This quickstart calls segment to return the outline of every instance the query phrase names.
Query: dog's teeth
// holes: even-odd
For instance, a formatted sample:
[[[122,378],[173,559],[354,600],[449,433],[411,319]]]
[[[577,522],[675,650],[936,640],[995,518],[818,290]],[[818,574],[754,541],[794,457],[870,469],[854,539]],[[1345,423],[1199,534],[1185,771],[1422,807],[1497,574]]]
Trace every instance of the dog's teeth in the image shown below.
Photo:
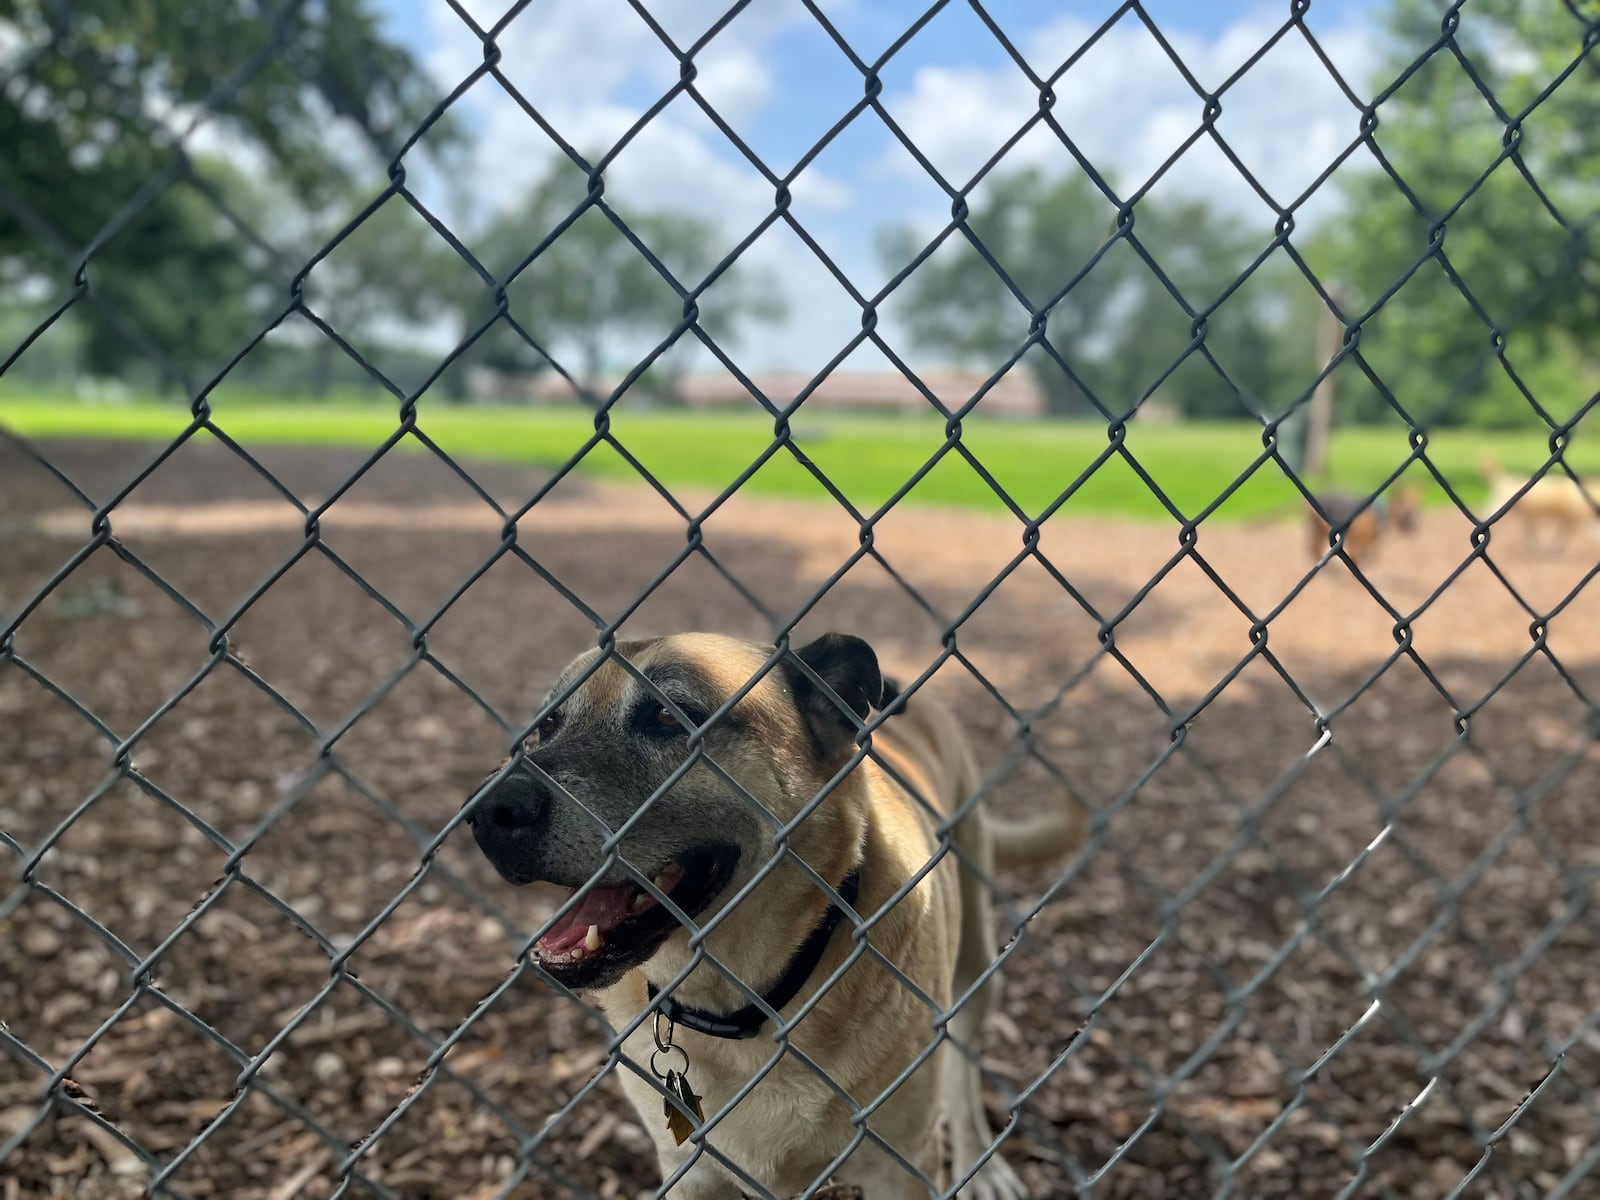
[[[630,911],[634,913],[638,913],[643,911],[655,903],[654,899],[647,892],[640,892],[632,900],[630,906]]]
[[[585,948],[591,953],[599,950],[601,946],[601,940],[597,925],[591,923],[588,927],[584,944]]]
[[[568,954],[568,961],[580,961],[585,955],[585,950],[583,946],[577,946]]]

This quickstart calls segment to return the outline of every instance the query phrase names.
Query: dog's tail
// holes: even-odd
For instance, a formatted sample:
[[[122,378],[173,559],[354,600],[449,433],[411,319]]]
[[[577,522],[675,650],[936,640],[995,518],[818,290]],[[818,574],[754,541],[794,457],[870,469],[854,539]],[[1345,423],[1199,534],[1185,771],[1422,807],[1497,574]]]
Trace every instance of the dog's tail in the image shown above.
[[[996,865],[1001,868],[1032,866],[1061,857],[1081,845],[1089,833],[1090,818],[1083,806],[1063,793],[1050,809],[1022,819],[1004,819],[990,815],[987,821]]]

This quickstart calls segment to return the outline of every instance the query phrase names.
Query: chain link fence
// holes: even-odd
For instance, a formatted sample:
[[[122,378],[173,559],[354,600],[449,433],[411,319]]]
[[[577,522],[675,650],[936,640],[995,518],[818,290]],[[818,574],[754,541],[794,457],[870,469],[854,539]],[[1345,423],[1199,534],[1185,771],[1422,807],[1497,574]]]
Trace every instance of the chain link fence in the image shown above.
[[[803,1057],[778,1025],[747,1088],[707,1098],[685,1161],[657,1183],[649,1140],[618,1092],[618,1077],[656,1078],[621,1039],[650,1027],[658,998],[621,1029],[542,967],[532,947],[571,906],[501,886],[463,828],[495,781],[522,767],[520,748],[566,697],[534,698],[585,644],[653,690],[618,646],[651,620],[764,635],[774,647],[761,674],[791,666],[801,627],[858,630],[906,666],[903,695],[950,688],[987,771],[976,798],[1015,811],[1062,791],[1091,816],[1085,842],[1056,866],[985,879],[1008,939],[987,969],[1011,980],[982,1048],[952,1042],[952,1014],[927,996],[927,1041],[880,1095],[854,1095],[817,1070],[855,1130],[799,1195],[819,1196],[857,1145],[881,1146],[920,1194],[953,1195],[972,1163],[931,1177],[867,1118],[936,1049],[982,1070],[995,1141],[1034,1195],[1584,1196],[1600,1168],[1600,1002],[1592,896],[1600,866],[1592,818],[1599,712],[1586,587],[1597,571],[1591,542],[1556,560],[1502,552],[1508,511],[1569,480],[1596,513],[1563,454],[1597,397],[1563,420],[1525,387],[1509,351],[1517,315],[1495,322],[1450,265],[1449,221],[1494,171],[1519,172],[1582,257],[1589,226],[1566,215],[1523,160],[1520,131],[1552,94],[1592,73],[1600,20],[1569,3],[1571,53],[1524,108],[1505,109],[1456,42],[1471,6],[1450,5],[1431,44],[1377,96],[1342,78],[1295,1],[1277,32],[1214,91],[1203,87],[1143,7],[1126,4],[1051,75],[1040,75],[981,4],[970,8],[1039,95],[1038,112],[968,181],[945,179],[883,105],[881,72],[945,5],[935,5],[869,61],[813,2],[805,10],[860,75],[860,97],[790,172],[772,170],[696,89],[696,59],[746,4],[681,45],[642,1],[631,7],[681,67],[679,79],[598,159],[573,147],[506,75],[499,40],[524,5],[485,25],[451,1],[483,58],[394,152],[386,186],[307,262],[295,263],[189,168],[184,141],[276,61],[278,39],[226,65],[183,130],[150,130],[171,161],[82,245],[0,175],[0,209],[60,256],[56,301],[0,367],[3,374],[69,314],[93,308],[192,401],[183,431],[131,470],[88,447],[5,434],[9,506],[0,699],[7,721],[4,1025],[0,1027],[0,1195],[506,1197],[665,1194],[702,1158],[719,1162],[746,1195],[774,1195],[715,1131],[770,1070]],[[1409,451],[1379,490],[1334,513],[1317,562],[1289,561],[1261,529],[1206,524],[1257,472],[1282,473],[1320,513],[1291,436],[1316,386],[1265,412],[1207,347],[1208,320],[1272,253],[1288,255],[1343,331],[1317,378],[1357,370],[1407,425]],[[1180,365],[1206,363],[1261,420],[1260,453],[1199,510],[1169,497],[1129,442],[1142,397],[1101,397],[1052,340],[1051,308],[1118,248],[1136,254],[1191,323]],[[1467,73],[1505,131],[1502,153],[1446,212],[1429,209],[1390,171],[1430,231],[1407,274],[1361,306],[1340,302],[1296,249],[1296,213],[1353,153],[1374,153],[1384,102],[1429,64]],[[1363,328],[1425,263],[1442,267],[1482,323],[1481,368],[1505,373],[1548,429],[1549,460],[1492,511],[1468,503],[1362,349]],[[249,245],[280,306],[217,373],[196,380],[96,286],[96,253],[171,188],[195,189]],[[500,279],[411,188],[406,157],[470,87],[501,87],[589,181],[586,196]],[[315,307],[306,278],[384,205],[398,201],[453,247],[489,300],[482,321],[418,385],[401,387]],[[607,199],[606,168],[667,104],[693,103],[772,189],[771,213],[702,278],[678,277]],[[603,395],[513,315],[507,288],[584,216],[609,222],[681,301],[681,319]],[[792,188],[809,162],[856,121],[881,121],[950,200],[950,221],[875,293],[859,289],[791,210]],[[767,394],[698,319],[706,293],[771,225],[801,239],[861,312],[857,336],[796,394]],[[547,476],[462,464],[429,435],[430,387],[481,338],[511,330],[593,411],[592,435]],[[395,400],[393,429],[360,461],[303,455],[234,436],[224,395],[230,372],[285,322],[306,322]],[[1058,83],[1117,22],[1142,22],[1193,90],[1198,125],[1139,192],[1118,193],[1051,112]],[[970,193],[1036,127],[1055,136],[1118,213],[1100,251],[1045,304],[1031,302],[968,224]],[[717,495],[678,496],[629,447],[621,415],[644,372],[681,341],[697,343],[771,420],[770,444]],[[799,442],[790,424],[828,374],[864,343],[897,364],[944,430],[930,458],[879,508],[860,508]],[[884,302],[949,239],[979,253],[1029,312],[1011,357],[969,395],[938,394],[878,328]],[[1272,241],[1222,296],[1185,296],[1139,238],[1139,200],[1200,141],[1216,146],[1280,217]],[[1349,101],[1360,128],[1299,197],[1275,200],[1232,151],[1218,121],[1235,86],[1283,39],[1303,41]],[[989,390],[1027,355],[1047,354],[1100,414],[1106,445],[1038,512],[1015,500],[967,438]],[[1051,520],[1107,467],[1136,475],[1171,519],[1143,534],[1117,528],[1123,585],[1091,579],[1096,551]],[[1425,526],[1430,584],[1393,580],[1354,552],[1354,533],[1408,477],[1442,489],[1448,514]],[[954,462],[976,474],[1008,509],[1007,536],[901,507],[928,473]],[[774,458],[808,471],[830,508],[741,507],[745,484]],[[870,935],[917,878],[877,912],[845,904],[855,948],[825,990],[861,957],[915,989]],[[839,889],[793,852],[788,826],[744,792],[774,835],[770,864],[796,866],[831,900]],[[616,456],[638,476],[628,493],[589,489],[575,473],[589,456]],[[694,767],[743,792],[697,728],[663,792]],[[1308,657],[1300,613],[1328,587],[1328,651]],[[9,88],[77,36],[68,21],[13,63]],[[1376,656],[1340,649],[1356,608],[1389,644]],[[691,965],[720,969],[758,1006],[763,998],[704,949],[718,916],[694,935]],[[983,545],[935,576],[927,565],[967,535]],[[867,756],[890,708],[866,720],[852,764]],[[1181,637],[1153,653],[1147,623],[1177,623]],[[596,816],[612,871],[623,834]]]

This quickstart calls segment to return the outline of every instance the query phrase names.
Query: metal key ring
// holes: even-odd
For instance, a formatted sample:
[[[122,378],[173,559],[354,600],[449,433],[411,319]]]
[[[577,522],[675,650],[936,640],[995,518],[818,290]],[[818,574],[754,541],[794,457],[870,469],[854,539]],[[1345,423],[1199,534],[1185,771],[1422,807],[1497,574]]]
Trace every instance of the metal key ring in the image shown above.
[[[682,1074],[686,1073],[689,1067],[689,1058],[685,1051],[680,1047],[673,1045],[667,1045],[652,1052],[649,1062],[650,1071],[659,1079],[665,1079],[670,1072],[663,1072],[658,1065],[658,1061],[663,1054],[677,1053],[682,1058],[682,1067],[678,1069],[677,1073]]]

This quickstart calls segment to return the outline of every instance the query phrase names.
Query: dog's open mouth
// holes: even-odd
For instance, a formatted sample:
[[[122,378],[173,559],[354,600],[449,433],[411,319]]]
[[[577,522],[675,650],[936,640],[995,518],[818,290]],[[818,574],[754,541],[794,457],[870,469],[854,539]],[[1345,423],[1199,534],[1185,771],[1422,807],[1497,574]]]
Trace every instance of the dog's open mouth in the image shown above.
[[[656,949],[681,926],[676,916],[639,884],[631,883],[591,888],[536,941],[536,953],[543,968],[570,987],[606,987],[629,969],[649,959]],[[719,845],[694,849],[655,874],[655,887],[688,917],[698,917],[726,886],[740,857],[736,846]]]

